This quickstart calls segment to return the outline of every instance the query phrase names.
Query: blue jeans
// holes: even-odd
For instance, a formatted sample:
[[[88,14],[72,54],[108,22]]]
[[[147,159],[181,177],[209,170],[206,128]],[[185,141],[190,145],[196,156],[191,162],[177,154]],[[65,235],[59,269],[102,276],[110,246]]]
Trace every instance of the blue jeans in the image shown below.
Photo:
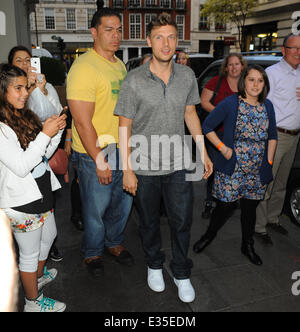
[[[123,191],[123,174],[119,167],[119,150],[115,149],[113,154],[108,157],[108,162],[112,165],[110,159],[116,161],[116,170],[112,170],[112,182],[108,185],[100,185],[96,173],[96,165],[92,158],[85,154],[73,151],[72,156],[72,161],[78,172],[81,202],[82,204],[82,214],[84,226],[83,249],[85,258],[101,255],[105,246],[109,248],[115,247],[123,242],[124,238],[123,233],[132,205],[132,196]]]
[[[193,192],[192,183],[185,180],[186,171],[178,171],[171,174],[160,176],[143,176],[137,175],[138,181],[138,187],[135,201],[140,217],[140,232],[142,243],[146,256],[147,265],[153,269],[161,269],[165,260],[165,256],[161,249],[160,218],[160,208],[161,198],[163,197],[171,232],[172,258],[170,265],[173,275],[177,279],[185,279],[190,277],[192,265],[192,261],[187,257],[190,241],[190,231],[192,223],[193,197]]]

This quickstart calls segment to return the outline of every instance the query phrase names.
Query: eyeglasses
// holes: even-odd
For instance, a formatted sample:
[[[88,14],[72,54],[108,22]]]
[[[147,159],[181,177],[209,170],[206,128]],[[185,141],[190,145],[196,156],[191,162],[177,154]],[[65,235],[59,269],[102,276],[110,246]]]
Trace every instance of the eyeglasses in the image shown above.
[[[284,47],[290,49],[293,51],[300,51],[300,48],[296,47],[292,47],[286,46]]]

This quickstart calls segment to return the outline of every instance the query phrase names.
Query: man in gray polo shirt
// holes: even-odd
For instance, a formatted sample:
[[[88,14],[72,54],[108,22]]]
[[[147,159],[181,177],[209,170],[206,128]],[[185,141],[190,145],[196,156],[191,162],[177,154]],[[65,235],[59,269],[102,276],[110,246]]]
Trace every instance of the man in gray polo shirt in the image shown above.
[[[160,201],[163,196],[171,230],[172,252],[172,259],[170,265],[178,291],[179,298],[184,302],[192,302],[196,296],[190,281],[192,262],[187,256],[190,242],[190,232],[192,221],[193,193],[192,183],[186,180],[186,171],[183,164],[183,151],[184,121],[196,141],[202,137],[201,126],[194,107],[200,102],[197,84],[193,71],[188,67],[173,63],[172,58],[176,50],[177,42],[177,28],[176,23],[172,21],[170,15],[162,13],[155,21],[149,23],[147,41],[153,52],[151,61],[128,74],[122,85],[115,113],[120,116],[120,149],[122,156],[124,177],[123,182],[123,188],[127,191],[136,196],[135,202],[140,215],[140,233],[148,267],[148,285],[153,291],[162,292],[165,288],[162,272],[165,257],[161,249],[160,222]],[[212,165],[203,146],[204,158],[204,179],[212,173]],[[136,159],[131,154],[131,159],[123,156],[130,155],[129,138],[133,147],[137,144],[139,153]],[[163,148],[171,142],[174,148],[171,152]],[[163,146],[162,153],[160,151],[158,142]]]

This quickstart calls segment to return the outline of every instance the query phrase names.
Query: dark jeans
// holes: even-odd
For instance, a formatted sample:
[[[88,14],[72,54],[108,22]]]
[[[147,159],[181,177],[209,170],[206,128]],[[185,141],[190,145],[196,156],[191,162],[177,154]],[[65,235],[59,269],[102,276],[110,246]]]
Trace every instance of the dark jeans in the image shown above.
[[[160,176],[143,176],[137,175],[138,181],[138,189],[135,201],[140,217],[140,234],[143,246],[146,256],[147,265],[153,269],[161,269],[165,260],[165,256],[161,249],[160,218],[160,208],[161,198],[163,198],[167,214],[171,232],[172,258],[170,265],[173,274],[176,279],[185,279],[190,277],[192,262],[187,256],[190,242],[190,231],[192,222],[193,192],[192,183],[185,180],[186,171],[178,171],[171,174]]]
[[[240,199],[241,213],[241,221],[242,239],[243,243],[254,244],[253,237],[255,228],[256,218],[256,209],[260,201],[256,200],[251,200],[242,198]],[[223,227],[231,215],[234,209],[234,202],[228,203],[222,202],[218,200],[216,208],[213,210],[210,223],[204,237],[209,238],[214,238],[219,230]]]

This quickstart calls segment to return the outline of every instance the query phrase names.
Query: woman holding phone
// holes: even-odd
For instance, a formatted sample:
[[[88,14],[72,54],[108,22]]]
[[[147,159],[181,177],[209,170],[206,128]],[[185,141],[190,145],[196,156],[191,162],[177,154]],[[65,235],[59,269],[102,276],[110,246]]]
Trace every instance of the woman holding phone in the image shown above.
[[[27,75],[28,82],[27,85],[29,96],[27,103],[28,108],[34,112],[38,116],[40,121],[43,122],[53,115],[60,115],[64,110],[60,102],[59,97],[54,87],[48,82],[47,82],[44,74],[37,73],[35,68],[31,66],[31,62],[32,56],[30,51],[26,47],[19,45],[11,49],[8,56],[8,63],[22,69]],[[56,262],[60,261],[64,258],[59,251],[55,244],[51,248],[50,258]]]
[[[16,46],[10,50],[8,57],[8,63],[12,65],[16,66],[20,68],[26,72],[28,77],[28,88],[29,94],[28,105],[30,109],[38,115],[39,119],[43,122],[49,117],[55,114],[59,115],[63,109],[63,108],[60,102],[59,97],[54,87],[50,83],[46,81],[45,75],[37,72],[37,68],[31,66],[31,62],[32,56],[30,51],[26,47],[22,46]]]

